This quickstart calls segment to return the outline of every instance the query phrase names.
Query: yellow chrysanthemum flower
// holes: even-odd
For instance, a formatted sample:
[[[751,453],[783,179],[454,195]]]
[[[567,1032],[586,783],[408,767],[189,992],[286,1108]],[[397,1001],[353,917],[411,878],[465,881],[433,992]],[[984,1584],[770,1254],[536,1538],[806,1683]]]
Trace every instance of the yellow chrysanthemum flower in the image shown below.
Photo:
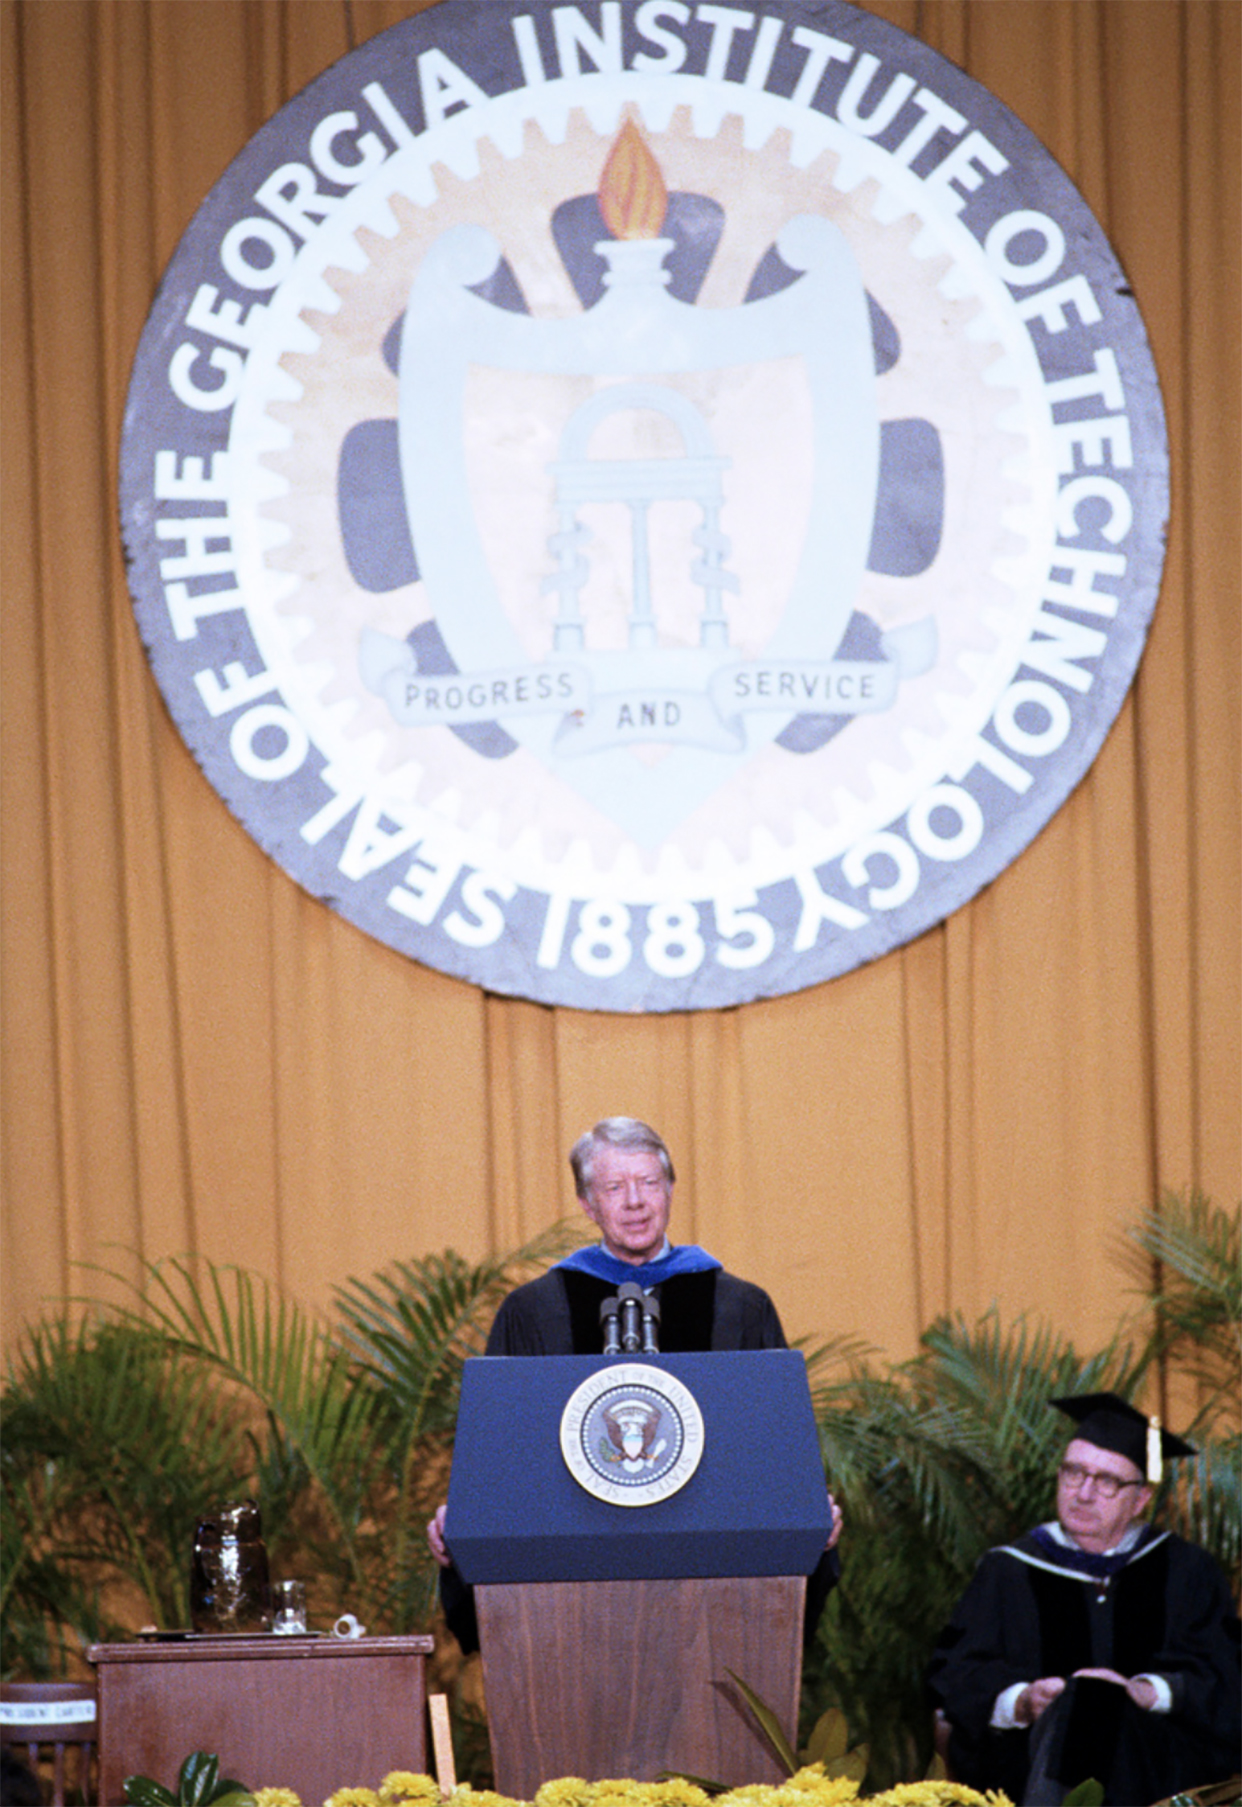
[[[265,1787],[254,1791],[254,1797],[258,1807],[302,1807],[302,1803],[297,1793],[291,1789],[283,1787]]]
[[[816,1762],[797,1771],[784,1786],[786,1790],[793,1791],[815,1802],[817,1807],[842,1807],[858,1798],[858,1781],[842,1776],[826,1777],[823,1762]]]
[[[790,1807],[790,1797],[782,1788],[767,1784],[753,1784],[736,1788],[717,1798],[717,1807]]]
[[[822,1762],[806,1766],[781,1785],[755,1784],[738,1787],[713,1799],[697,1785],[679,1776],[652,1783],[609,1777],[592,1784],[579,1777],[560,1777],[542,1784],[532,1804],[463,1783],[454,1790],[447,1807],[856,1807],[1004,1807],[1013,1807],[1007,1796],[998,1791],[981,1792],[942,1779],[900,1784],[880,1794],[860,1797],[858,1783],[848,1777],[826,1777]],[[362,1787],[344,1787],[329,1796],[323,1807],[439,1807],[440,1788],[432,1776],[395,1770],[385,1777],[378,1790]],[[266,1788],[256,1791],[256,1807],[303,1807],[298,1795],[288,1788]]]
[[[674,1777],[653,1785],[651,1799],[660,1807],[709,1807],[711,1798],[704,1789],[682,1777]]]
[[[427,1774],[397,1770],[386,1775],[380,1785],[379,1792],[381,1800],[386,1803],[400,1802],[439,1803],[441,1790],[436,1780]]]
[[[841,1776],[827,1777],[822,1762],[800,1769],[786,1785],[789,1790],[796,1791],[808,1803],[814,1803],[814,1807],[846,1807],[858,1799],[859,1783],[852,1778]]]
[[[569,1776],[546,1781],[535,1794],[534,1807],[590,1807],[594,1796],[594,1786],[581,1777]]]

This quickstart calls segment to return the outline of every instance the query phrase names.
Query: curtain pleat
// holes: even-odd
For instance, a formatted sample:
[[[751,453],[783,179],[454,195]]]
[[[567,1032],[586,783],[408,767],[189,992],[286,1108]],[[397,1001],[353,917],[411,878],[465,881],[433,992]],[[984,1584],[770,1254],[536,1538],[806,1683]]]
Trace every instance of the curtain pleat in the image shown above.
[[[492,997],[403,959],[308,898],[266,858],[207,785],[169,720],[147,667],[127,595],[116,523],[117,454],[130,362],[161,271],[208,189],[267,117],[332,61],[417,8],[392,0],[3,0],[3,733],[2,808],[3,1306],[6,1342],[48,1302],[112,1287],[82,1262],[134,1273],[137,1259],[185,1253],[248,1265],[316,1305],[345,1277],[451,1245],[471,1258],[513,1246],[575,1210],[565,1152],[584,1126],[614,1111],[648,1117],[667,1135],[680,1171],[674,1229],[773,1291],[791,1335],[860,1337],[901,1358],[939,1311],[1032,1313],[1088,1344],[1109,1333],[1126,1303],[1120,1232],[1168,1186],[1238,1198],[1242,995],[1239,946],[1239,23],[1236,0],[873,0],[872,9],[959,62],[1029,123],[1081,188],[1115,245],[1147,320],[1170,419],[1174,507],[1164,590],[1138,679],[1092,771],[1036,841],[983,893],[921,939],[827,985],[735,1010],[663,1017],[610,1017]]]

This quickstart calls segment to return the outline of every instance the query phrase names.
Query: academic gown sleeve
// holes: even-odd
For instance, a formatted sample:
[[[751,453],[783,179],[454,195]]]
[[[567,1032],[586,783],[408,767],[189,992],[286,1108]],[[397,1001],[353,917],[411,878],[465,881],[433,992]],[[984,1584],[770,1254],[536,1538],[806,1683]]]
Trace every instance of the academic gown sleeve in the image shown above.
[[[723,1271],[717,1273],[714,1302],[714,1319],[711,1335],[711,1348],[716,1351],[755,1350],[782,1350],[788,1347],[778,1312],[769,1295],[758,1286]]]
[[[1171,1748],[1193,1770],[1200,1765],[1212,1772],[1202,1779],[1221,1779],[1242,1769],[1242,1667],[1239,1660],[1239,1621],[1221,1571],[1206,1551],[1179,1539],[1170,1539],[1166,1587],[1167,1601],[1164,1634],[1159,1646],[1133,1671],[1162,1675],[1172,1690],[1171,1712],[1163,1718]]]
[[[994,1731],[989,1724],[997,1697],[1010,1686],[1039,1679],[1040,1632],[1035,1608],[1014,1560],[992,1550],[983,1557],[936,1645],[928,1675],[928,1689],[933,1705],[940,1707],[951,1721],[950,1762],[953,1774],[968,1786],[1002,1788],[1018,1801],[1027,1768],[1029,1736],[1026,1730]]]

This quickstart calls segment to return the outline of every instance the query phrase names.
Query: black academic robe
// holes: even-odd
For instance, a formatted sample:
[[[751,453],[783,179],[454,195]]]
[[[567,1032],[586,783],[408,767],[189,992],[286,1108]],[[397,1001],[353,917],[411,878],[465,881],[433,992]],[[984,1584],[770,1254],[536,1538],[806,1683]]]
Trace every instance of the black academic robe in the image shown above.
[[[1209,1554],[1169,1533],[1136,1549],[1107,1583],[1075,1572],[1029,1535],[985,1555],[936,1648],[929,1676],[930,1693],[952,1723],[948,1765],[955,1778],[972,1787],[1003,1789],[1015,1803],[1026,1797],[1052,1801],[1090,1775],[1105,1785],[1105,1801],[1116,1807],[1142,1807],[1184,1789],[1227,1778],[1242,1767],[1237,1617],[1221,1572]],[[1082,1668],[1110,1668],[1125,1676],[1159,1674],[1171,1686],[1172,1710],[1166,1714],[1142,1711],[1114,1683],[1074,1682],[1032,1728],[997,1731],[988,1726],[997,1697],[1013,1684],[1057,1675],[1067,1679]]]
[[[787,1348],[781,1323],[771,1299],[761,1288],[718,1269],[670,1278],[653,1290],[660,1305],[659,1346],[663,1354]],[[604,1299],[616,1293],[616,1285],[570,1268],[556,1267],[509,1293],[497,1313],[486,1347],[487,1355],[534,1356],[601,1353],[603,1340],[598,1311]]]
[[[777,1310],[763,1289],[718,1269],[675,1276],[653,1290],[660,1304],[659,1343],[662,1354],[787,1348]],[[489,1335],[485,1353],[490,1356],[547,1356],[602,1353],[599,1306],[617,1287],[573,1269],[557,1267],[517,1288],[503,1301]],[[440,1591],[446,1619],[464,1652],[478,1648],[478,1637],[472,1593],[452,1566],[441,1574]],[[807,1584],[806,1634],[809,1639],[839,1572],[839,1558],[827,1551]]]

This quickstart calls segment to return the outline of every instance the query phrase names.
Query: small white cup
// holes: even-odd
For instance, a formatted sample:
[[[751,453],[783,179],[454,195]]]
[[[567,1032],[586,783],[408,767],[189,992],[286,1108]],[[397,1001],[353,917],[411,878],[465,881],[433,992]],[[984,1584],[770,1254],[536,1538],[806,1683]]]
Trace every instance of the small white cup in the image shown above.
[[[304,1581],[291,1579],[276,1582],[272,1586],[273,1621],[272,1630],[276,1635],[297,1635],[307,1633],[307,1612],[306,1587]]]
[[[357,1639],[366,1635],[366,1627],[360,1624],[355,1615],[348,1613],[340,1616],[333,1625],[333,1635],[338,1638],[345,1639]]]

